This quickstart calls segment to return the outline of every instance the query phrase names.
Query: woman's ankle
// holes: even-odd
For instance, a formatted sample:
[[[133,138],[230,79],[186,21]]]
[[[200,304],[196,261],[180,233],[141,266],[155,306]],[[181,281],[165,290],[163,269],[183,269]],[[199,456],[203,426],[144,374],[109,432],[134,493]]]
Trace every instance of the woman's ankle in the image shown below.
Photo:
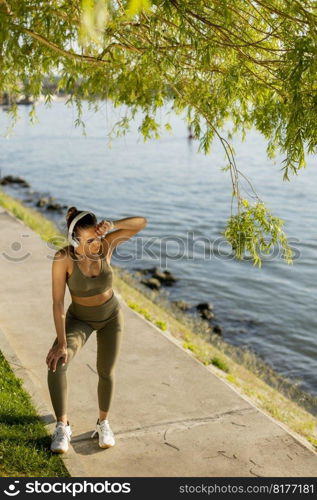
[[[62,422],[66,425],[69,425],[69,419],[68,421],[67,416],[64,416],[56,418],[57,422]]]

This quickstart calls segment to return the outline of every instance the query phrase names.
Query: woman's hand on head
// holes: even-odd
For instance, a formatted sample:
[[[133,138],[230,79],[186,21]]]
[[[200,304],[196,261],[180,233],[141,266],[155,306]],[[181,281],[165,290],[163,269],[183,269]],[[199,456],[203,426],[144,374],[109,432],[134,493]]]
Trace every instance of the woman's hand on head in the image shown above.
[[[55,372],[57,363],[60,358],[64,359],[63,360],[62,365],[66,365],[65,364],[68,360],[68,354],[67,347],[68,346],[64,345],[57,344],[51,348],[48,353],[46,358],[46,362],[48,366],[48,369],[53,371],[54,372]]]
[[[102,221],[98,223],[95,227],[95,230],[98,237],[102,236],[108,232],[111,228],[111,223],[103,219]]]

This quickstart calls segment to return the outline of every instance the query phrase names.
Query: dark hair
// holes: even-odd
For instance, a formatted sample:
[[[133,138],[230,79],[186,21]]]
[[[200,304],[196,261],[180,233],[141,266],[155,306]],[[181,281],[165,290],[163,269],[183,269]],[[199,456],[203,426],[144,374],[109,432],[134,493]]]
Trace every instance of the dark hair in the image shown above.
[[[95,215],[96,214],[90,213],[84,216],[77,221],[74,228],[73,227],[72,237],[74,237],[78,236],[79,230],[88,228],[97,224],[97,219]],[[76,206],[71,206],[68,210],[66,216],[66,218],[67,234],[72,221],[76,216],[82,212],[84,211],[82,210],[77,210]],[[72,244],[70,248],[73,248]]]

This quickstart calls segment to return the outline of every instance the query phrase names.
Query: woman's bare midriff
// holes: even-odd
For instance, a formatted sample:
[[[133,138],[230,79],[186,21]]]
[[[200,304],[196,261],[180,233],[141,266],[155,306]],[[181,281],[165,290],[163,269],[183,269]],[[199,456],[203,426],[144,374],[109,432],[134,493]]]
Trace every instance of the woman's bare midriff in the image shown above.
[[[88,297],[78,297],[71,294],[72,300],[80,305],[93,306],[99,305],[105,302],[111,298],[113,294],[113,289],[111,288],[100,294]]]
[[[112,288],[109,289],[99,294],[92,296],[86,297],[82,297],[76,296],[70,293],[71,297],[72,297],[72,301],[81,305],[90,306],[96,306],[102,304],[111,298],[114,292]],[[67,270],[68,278],[73,271],[73,263],[70,263],[71,259],[70,255],[68,253],[68,263]]]

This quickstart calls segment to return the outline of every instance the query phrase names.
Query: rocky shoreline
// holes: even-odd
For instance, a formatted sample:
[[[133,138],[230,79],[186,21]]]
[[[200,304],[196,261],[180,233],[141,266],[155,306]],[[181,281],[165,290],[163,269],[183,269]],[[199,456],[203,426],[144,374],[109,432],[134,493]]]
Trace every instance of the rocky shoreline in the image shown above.
[[[151,289],[159,291],[164,286],[171,287],[178,280],[169,270],[162,270],[158,267],[152,267],[150,268],[135,268],[135,275],[140,278],[140,282]],[[191,307],[185,300],[177,300],[172,302],[182,311],[191,313],[194,309],[198,313],[201,319],[206,320],[209,324],[210,331],[219,335],[222,335],[222,329],[220,325],[214,323],[215,319],[214,305],[209,302],[201,302]]]

